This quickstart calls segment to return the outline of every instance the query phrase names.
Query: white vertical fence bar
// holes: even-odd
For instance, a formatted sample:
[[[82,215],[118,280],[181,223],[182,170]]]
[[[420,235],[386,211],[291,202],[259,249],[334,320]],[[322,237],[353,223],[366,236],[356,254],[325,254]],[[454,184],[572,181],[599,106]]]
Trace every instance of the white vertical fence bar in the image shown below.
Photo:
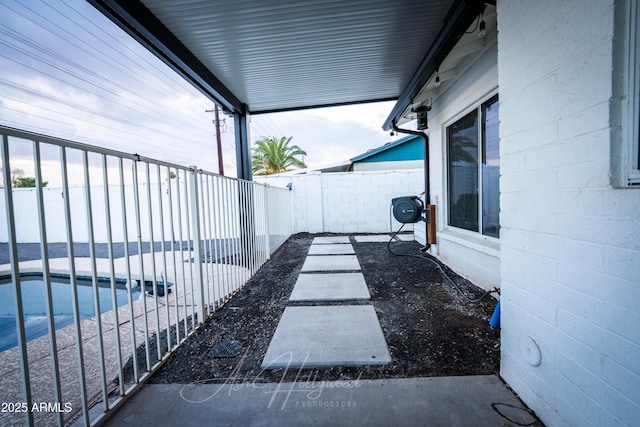
[[[254,273],[265,263],[267,259],[265,251],[266,230],[266,226],[264,220],[265,208],[264,210],[265,202],[265,193],[262,188],[258,186],[254,186],[254,193],[256,198],[259,202],[256,206],[254,210],[254,216],[260,232],[260,237],[258,245],[259,251],[259,259],[257,262],[256,269]]]
[[[195,301],[197,312],[197,323],[200,324],[204,322],[205,314],[205,300],[203,280],[203,273],[202,262],[203,256],[202,252],[200,214],[199,185],[199,179],[197,168],[193,165],[190,178],[192,223],[193,233],[193,247],[194,251],[193,262],[195,270],[193,284],[194,292],[193,297]]]
[[[111,214],[109,188],[108,170],[107,163],[107,156],[102,153],[103,186],[104,192],[105,216],[105,225],[107,236],[107,240],[110,286],[114,320],[115,325],[114,330],[115,347],[117,367],[119,394],[124,395],[125,391],[124,384],[124,380],[120,334],[116,285],[114,258]],[[96,316],[100,316],[100,312],[96,312]]]
[[[181,260],[181,268],[182,288],[184,300],[183,302],[184,314],[183,323],[184,321],[184,333],[186,337],[189,333],[188,316],[187,283],[187,276],[185,268],[185,242],[183,236],[182,214],[183,206],[181,202],[180,179],[186,182],[186,171],[177,170],[176,183],[177,216],[178,224],[178,237],[180,242]],[[187,255],[188,257],[191,251],[187,251]],[[181,179],[181,172],[183,176]],[[189,245],[187,241],[187,247]]]
[[[109,410],[108,392],[106,374],[104,346],[103,332],[99,296],[98,275],[96,261],[92,203],[88,151],[84,150],[82,155],[85,189],[85,205],[87,220],[87,229],[89,249],[89,255],[91,267],[91,276],[93,287],[93,306],[96,314],[95,320],[99,362],[100,368],[102,395],[102,399],[105,412]]]
[[[152,294],[154,302],[155,324],[156,347],[157,353],[157,358],[154,362],[162,359],[160,328],[160,322],[158,305],[157,278],[157,272],[155,258],[155,248],[154,229],[153,213],[151,191],[150,168],[149,163],[145,162],[146,190],[147,208],[150,252],[151,278]],[[146,287],[147,277],[144,277],[142,289],[145,294],[146,292]]]
[[[229,203],[227,216],[230,224],[230,228],[233,238],[232,263],[235,265],[239,265],[240,238],[240,219],[238,215],[238,211],[239,203],[237,181],[229,181],[229,198],[228,203]],[[234,294],[237,288],[237,284],[240,279],[240,272],[238,268],[233,269],[234,273],[233,289],[232,294]]]
[[[177,175],[169,168],[167,168],[167,172],[166,179],[168,184],[167,187],[168,209],[171,243],[173,277],[174,293],[175,322],[176,340],[176,346],[181,343],[180,324],[179,299],[178,272],[176,258],[176,248],[174,220],[173,199],[172,195],[173,193],[171,180],[173,172],[173,179],[176,179]]]
[[[211,254],[209,248],[209,235],[207,226],[208,196],[204,182],[205,182],[207,178],[206,174],[199,174],[198,178],[199,188],[200,210],[201,208],[200,217],[201,222],[200,229],[200,240],[202,243],[203,257],[201,262],[204,263],[203,290],[205,297],[205,317],[206,317],[211,306],[211,283],[212,279],[210,275],[209,263],[208,258]]]
[[[40,144],[37,140],[33,140],[33,146],[34,166],[35,176],[37,208],[39,226],[41,259],[42,263],[42,275],[45,286],[46,310],[48,331],[49,339],[52,374],[55,401],[61,405],[63,403],[60,380],[60,375],[58,359],[55,322],[55,313],[53,305],[53,297],[51,287],[51,274],[49,266],[49,259],[46,226],[44,202],[42,191],[43,187],[40,160]],[[63,413],[59,411],[56,415],[58,426],[64,425]]]
[[[144,335],[145,357],[147,372],[151,371],[151,360],[150,351],[148,313],[145,294],[144,267],[142,233],[142,229],[140,209],[140,202],[137,161],[132,162],[132,173],[135,211],[136,223],[137,245],[138,250],[139,284],[142,294],[141,299]]]
[[[222,304],[226,301],[226,297],[228,293],[228,281],[226,275],[224,266],[225,260],[224,253],[225,255],[222,222],[222,214],[223,206],[221,184],[222,178],[216,175],[214,182],[214,188],[216,205],[214,206],[216,238],[216,253],[218,262],[216,264],[218,277],[221,283],[222,294],[220,297],[220,304]],[[221,269],[220,264],[224,265]]]
[[[286,191],[163,162],[0,126],[4,187],[3,192],[7,228],[4,239],[8,243],[14,294],[18,345],[11,357],[20,359],[20,371],[15,374],[20,388],[2,391],[16,401],[23,401],[29,405],[48,395],[60,406],[70,398],[74,404],[72,413],[49,414],[44,423],[61,425],[77,422],[88,426],[99,423],[162,365],[170,353],[235,294],[268,259],[274,245],[283,239],[271,208]],[[47,288],[42,300],[46,303],[48,335],[41,337],[37,345],[27,341],[26,313],[22,294],[16,222],[17,209],[24,209],[24,203],[16,204],[11,183],[9,143],[15,138],[32,141],[36,188],[32,211],[36,212],[39,231],[41,269]],[[72,318],[73,347],[59,348],[54,313],[57,304],[51,271],[55,263],[56,272],[66,270],[69,276]],[[59,146],[61,191],[44,187],[41,164],[41,150],[46,145]],[[82,310],[81,282],[76,274],[87,274],[91,278],[88,296],[96,313],[89,318]],[[43,424],[42,414],[26,411],[23,422],[30,426]],[[46,227],[50,215],[59,219],[65,231]],[[0,425],[15,424],[17,415],[0,414]],[[65,255],[55,254],[50,248],[53,243],[65,243]],[[88,249],[89,258],[76,258],[76,247]],[[48,357],[47,372],[42,371],[42,365],[30,362]],[[110,300],[113,312],[100,313],[109,303],[101,295],[102,290]],[[153,295],[145,296],[145,280],[153,285]],[[50,195],[62,193],[62,200],[52,201]],[[137,254],[130,250],[129,237],[137,247]],[[64,236],[56,240],[50,239],[55,231]],[[80,155],[71,160],[68,149]],[[155,247],[156,240],[161,241],[161,250]],[[6,354],[0,351],[0,365]],[[83,186],[72,188],[71,181]],[[76,356],[67,357],[71,348]]]
[[[230,234],[230,230],[228,218],[229,211],[228,198],[228,186],[229,180],[222,180],[220,184],[221,192],[221,203],[223,207],[221,214],[222,224],[222,236],[224,236],[224,261],[227,268],[225,270],[225,278],[227,285],[226,298],[233,293],[233,279],[232,270],[228,268],[231,264],[231,257],[230,253],[232,249],[232,237]]]
[[[82,409],[81,417],[85,425],[90,424],[89,411],[89,407],[87,395],[87,383],[86,376],[83,339],[82,340],[81,319],[80,314],[78,292],[76,284],[76,276],[75,255],[73,241],[72,223],[70,202],[69,181],[67,166],[67,162],[66,147],[60,146],[61,175],[64,205],[64,216],[66,233],[69,274],[69,280],[71,288],[72,306],[74,321],[76,350],[77,356],[77,365],[80,389],[80,397]]]
[[[264,205],[264,209],[263,218],[265,226],[265,241],[264,243],[266,260],[271,258],[271,254],[270,245],[271,247],[270,238],[269,210],[269,187],[265,185],[263,189]]]
[[[232,203],[231,186],[234,181],[229,180],[224,182],[225,212],[224,210],[226,232],[225,234],[227,242],[226,241],[227,249],[226,251],[227,255],[227,265],[231,266],[236,264],[235,260],[236,246],[236,242],[234,230],[230,218],[233,214],[234,206]],[[237,270],[234,268],[229,268],[228,273],[230,288],[229,295],[233,295],[235,288]]]
[[[185,207],[186,233],[187,243],[189,250],[189,259],[193,260],[195,256],[191,253],[194,251],[193,245],[194,241],[191,237],[191,228],[190,224],[192,212],[194,208],[194,203],[189,201],[189,185],[193,186],[193,181],[195,181],[195,167],[194,170],[185,171],[183,184],[184,188]],[[189,290],[191,298],[190,309],[191,307],[191,330],[195,330],[197,323],[195,320],[196,312],[196,305],[194,280],[194,261],[190,261],[188,265],[188,269],[189,277],[188,281],[189,285]]]
[[[27,351],[25,326],[23,322],[24,316],[18,258],[13,197],[8,135],[3,132],[2,139],[2,155],[3,175],[5,186],[5,206],[8,232],[7,237],[9,245],[9,254],[11,265],[11,275],[14,286],[14,304],[16,316],[16,330],[18,338],[19,348],[19,357],[22,387],[22,401],[30,408],[33,404]],[[33,425],[33,413],[27,410],[24,415],[27,425]]]
[[[242,265],[245,269],[243,271],[243,283],[247,281],[253,270],[251,259],[254,254],[255,230],[253,219],[253,212],[251,188],[247,181],[241,180],[241,198],[242,202],[240,206],[240,210],[239,214],[245,216],[245,220],[243,226],[244,230],[241,234],[242,240],[246,240],[242,244]]]
[[[240,202],[238,206],[239,230],[240,259],[239,262],[243,268],[241,282],[244,282],[246,274],[246,269],[248,266],[247,259],[248,253],[251,249],[251,237],[249,228],[250,226],[250,208],[248,204],[248,197],[246,183],[242,180],[238,180],[238,197]]]
[[[211,219],[213,207],[212,206],[212,196],[210,180],[212,179],[207,173],[204,177],[206,181],[206,189],[207,199],[206,209],[207,225],[208,261],[207,268],[210,273],[210,277],[211,277],[209,285],[210,298],[209,303],[209,310],[213,311],[217,308],[216,295],[217,279],[215,274],[214,263],[215,263],[214,258],[215,254],[214,249],[214,236]]]
[[[240,197],[240,181],[236,180],[232,184],[233,198],[231,205],[233,208],[232,218],[234,219],[234,230],[236,247],[235,254],[235,265],[242,266],[242,224],[241,211],[242,203]],[[238,267],[237,270],[236,286],[235,291],[237,291],[244,275],[244,271]]]
[[[136,384],[139,380],[138,363],[136,339],[135,319],[133,293],[133,282],[131,270],[128,233],[127,209],[123,159],[119,157],[118,161],[119,185],[121,204],[122,226],[124,253],[125,275],[127,291],[130,330],[132,351],[131,355],[134,380]]]
[[[172,349],[170,328],[171,324],[169,305],[169,299],[168,278],[166,257],[165,236],[164,230],[165,229],[162,190],[162,183],[161,179],[160,166],[156,164],[156,171],[158,186],[158,208],[160,227],[161,253],[162,255],[162,271],[161,276],[163,284],[163,289],[165,301],[166,326],[167,342],[167,350]],[[158,289],[154,289],[154,293],[158,293]],[[158,330],[158,337],[160,334],[160,330]]]

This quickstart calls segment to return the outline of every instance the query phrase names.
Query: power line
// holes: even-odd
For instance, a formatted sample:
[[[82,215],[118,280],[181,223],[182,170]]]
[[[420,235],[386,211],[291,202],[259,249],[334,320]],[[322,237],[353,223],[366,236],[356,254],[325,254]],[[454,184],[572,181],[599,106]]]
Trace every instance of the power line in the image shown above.
[[[106,93],[113,95],[113,99],[103,95],[99,95],[109,102],[115,102],[115,99],[123,98],[128,101],[140,107],[137,111],[141,114],[153,118],[159,118],[166,119],[164,112],[160,110],[156,110],[154,115],[148,113],[155,111],[147,108],[148,102],[135,94],[128,88],[78,64],[67,60],[67,67],[48,61],[47,58],[25,50],[15,45],[7,43],[6,39],[0,41],[0,45],[3,45],[33,59],[38,63],[46,65],[51,68],[73,77],[77,80],[84,82]],[[41,66],[38,68],[31,66],[25,62],[21,62],[12,57],[2,56],[9,60],[31,69],[36,72],[44,74],[61,82],[72,86],[81,91],[87,92],[88,90],[55,75],[44,71]],[[46,53],[45,48],[37,47],[36,50]],[[9,33],[0,28],[0,33]],[[87,78],[80,72],[83,72],[89,76]],[[93,94],[98,95],[95,91],[88,91]],[[7,34],[11,37],[13,34]]]
[[[210,151],[201,141],[206,141],[210,131],[208,119],[203,113],[200,120],[196,113],[211,102],[180,77],[141,47],[138,51],[122,40],[132,40],[108,20],[98,18],[94,23],[89,17],[98,13],[85,3],[78,3],[78,8],[62,3],[55,6],[48,2],[42,4],[47,10],[18,3],[2,4],[0,35],[0,59],[6,60],[2,65],[4,72],[0,84],[7,89],[0,97],[0,112],[6,111],[2,122],[51,134],[53,125],[58,134],[67,134],[69,127],[83,127],[83,142],[104,136],[109,140],[118,140],[120,145],[136,144],[150,151],[160,148],[169,153],[178,150],[201,158],[199,150],[182,150],[187,142],[191,147],[202,147],[202,154]],[[47,86],[41,88],[35,79],[41,79]],[[78,133],[76,128],[70,139],[77,139]],[[81,63],[74,56],[83,58]],[[176,155],[167,154],[173,160]]]
[[[75,28],[84,30],[85,35],[93,40],[90,44],[86,38],[81,38],[76,34],[72,33],[54,21],[23,4],[21,6],[27,9],[31,14],[39,17],[50,25],[45,26],[38,22],[29,15],[7,5],[5,6],[28,21],[48,32],[53,36],[63,40],[82,52],[107,65],[112,66],[105,61],[107,58],[133,74],[138,74],[141,78],[141,84],[149,86],[150,81],[148,77],[156,77],[151,73],[144,73],[128,66],[117,57],[108,54],[109,51],[119,54],[120,57],[126,58],[121,52],[113,49],[113,47],[105,43],[93,34],[97,28],[107,35],[109,34],[94,23],[89,22],[90,26],[86,27],[81,25],[76,21],[72,20],[58,9],[53,9],[49,3],[42,3],[46,6],[62,20],[65,19],[71,22]],[[170,85],[164,85],[166,90],[173,91],[178,95],[180,94]],[[98,49],[94,42],[100,43],[105,47],[102,49]],[[143,59],[149,65],[154,65],[138,54],[138,58]],[[78,11],[67,5],[72,11],[78,14]],[[157,82],[163,82],[159,79],[153,79]],[[112,40],[119,41],[111,35]],[[121,41],[119,44],[126,47]],[[77,63],[72,65],[77,66],[81,66]],[[153,67],[159,71],[161,70],[157,67]]]

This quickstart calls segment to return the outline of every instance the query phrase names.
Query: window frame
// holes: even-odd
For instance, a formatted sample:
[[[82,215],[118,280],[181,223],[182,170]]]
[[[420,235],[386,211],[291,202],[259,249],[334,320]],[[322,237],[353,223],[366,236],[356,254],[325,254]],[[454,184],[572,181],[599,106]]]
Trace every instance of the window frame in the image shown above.
[[[626,178],[625,182],[627,186],[640,186],[640,69],[640,43],[637,39],[640,34],[640,9],[636,1],[629,1],[630,12],[629,17],[628,57],[626,69],[628,77],[627,85],[628,97],[628,102],[627,107],[628,111],[626,143],[626,161],[623,167],[626,172]]]
[[[486,148],[486,144],[484,140],[484,126],[483,107],[495,98],[499,101],[499,92],[497,88],[479,99],[442,124],[444,164],[443,172],[445,185],[443,195],[445,195],[445,206],[446,212],[445,216],[446,222],[445,227],[446,229],[491,241],[499,242],[501,237],[495,237],[487,234],[483,234],[483,199],[482,195],[484,182],[482,176],[483,152]],[[472,230],[451,225],[450,175],[449,164],[449,128],[475,111],[478,118],[478,165],[478,230]]]

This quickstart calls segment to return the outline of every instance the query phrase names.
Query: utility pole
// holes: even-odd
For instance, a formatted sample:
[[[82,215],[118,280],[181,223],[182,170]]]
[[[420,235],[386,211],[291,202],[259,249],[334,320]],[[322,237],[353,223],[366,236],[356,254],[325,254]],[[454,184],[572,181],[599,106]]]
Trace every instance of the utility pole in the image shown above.
[[[219,109],[217,104],[214,105],[214,110],[205,110],[205,112],[214,112],[214,121],[216,128],[216,133],[217,151],[218,157],[219,175],[224,176],[224,172],[222,154],[222,147],[220,126],[219,113]]]

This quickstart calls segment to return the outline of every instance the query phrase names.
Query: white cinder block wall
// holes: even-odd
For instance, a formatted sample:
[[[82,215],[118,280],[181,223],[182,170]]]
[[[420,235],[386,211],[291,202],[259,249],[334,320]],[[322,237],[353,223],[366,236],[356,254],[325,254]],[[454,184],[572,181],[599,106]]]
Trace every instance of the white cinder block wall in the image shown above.
[[[318,233],[322,232],[345,233],[385,233],[398,230],[401,225],[390,217],[390,201],[396,197],[418,195],[424,191],[424,176],[423,169],[408,170],[331,173],[313,173],[301,175],[273,176],[255,176],[254,180],[276,186],[283,187],[290,183],[292,184],[292,215],[294,223],[294,233],[301,232]],[[413,224],[407,224],[402,231],[413,231]]]
[[[501,266],[502,286],[501,375],[548,426],[640,426],[640,188],[615,189],[610,185],[611,149],[621,142],[614,137],[621,118],[610,113],[617,100],[612,97],[613,54],[620,22],[614,22],[616,8],[624,7],[625,1],[593,0],[538,1],[512,0],[498,2],[501,178]],[[538,367],[527,362],[535,359],[538,346],[541,358]]]
[[[106,223],[108,217],[112,228],[112,238],[115,243],[123,241],[122,209],[119,186],[109,186],[110,214],[106,210],[103,186],[91,186],[93,234],[95,242],[104,243],[108,241]],[[21,243],[40,243],[40,233],[35,188],[13,189],[15,224],[17,241]],[[61,188],[45,187],[43,191],[47,238],[48,242],[67,242],[64,212],[64,201]],[[73,239],[78,242],[88,242],[88,230],[84,187],[69,187],[69,199],[71,210]],[[127,184],[125,191],[127,214],[127,237],[130,242],[136,242],[137,230],[133,187]],[[151,206],[153,225],[154,240],[159,242],[161,237],[160,206],[157,185],[151,185]],[[141,194],[139,203],[142,240],[146,242],[150,240],[149,228],[148,203],[146,195],[146,186],[142,185],[140,190]],[[237,189],[229,186],[220,198],[212,197],[212,206],[225,212],[232,206],[236,207]],[[168,200],[166,184],[162,184],[164,226],[165,240],[171,240],[171,222],[168,215]],[[228,226],[223,230],[216,230],[216,237],[237,237],[238,218],[230,215]],[[191,220],[184,212],[184,192],[181,188],[183,240],[187,239],[187,222]],[[177,216],[178,212],[177,196],[172,197],[174,220],[174,238],[179,239]],[[8,231],[6,227],[0,227],[0,242],[8,242]],[[6,223],[6,207],[0,204],[0,221]],[[4,189],[0,187],[0,196],[4,197]],[[177,191],[174,184],[173,194],[177,195]],[[256,224],[260,233],[260,224]]]
[[[324,174],[322,184],[323,218],[325,231],[341,233],[345,232],[372,233],[389,232],[392,226],[394,231],[398,230],[399,225],[396,221],[390,222],[390,208],[391,200],[395,197],[416,195],[424,191],[424,176],[422,170],[405,171],[355,172],[343,174]],[[409,231],[413,229],[413,225],[408,225],[403,229]]]

